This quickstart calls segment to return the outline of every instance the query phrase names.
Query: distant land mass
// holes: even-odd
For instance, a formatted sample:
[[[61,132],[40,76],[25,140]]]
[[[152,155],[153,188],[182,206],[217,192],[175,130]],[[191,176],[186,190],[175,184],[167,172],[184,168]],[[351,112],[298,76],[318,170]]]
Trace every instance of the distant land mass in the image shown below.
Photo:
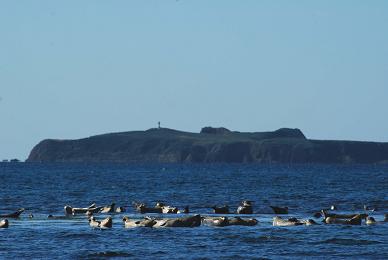
[[[154,128],[144,131],[135,131],[98,135],[76,140],[61,140],[47,139],[42,141],[33,148],[26,162],[105,162],[138,163],[152,162],[167,163],[369,163],[388,163],[388,143],[352,141],[338,141],[316,140],[307,139],[303,133],[298,129],[283,128],[270,132],[243,132],[231,131],[225,128],[203,127],[200,133],[193,133],[164,128]]]

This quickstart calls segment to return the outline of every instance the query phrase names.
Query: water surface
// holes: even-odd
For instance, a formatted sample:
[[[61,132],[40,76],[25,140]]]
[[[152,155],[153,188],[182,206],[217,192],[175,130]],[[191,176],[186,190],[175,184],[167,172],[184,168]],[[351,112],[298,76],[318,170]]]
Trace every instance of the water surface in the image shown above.
[[[255,164],[207,165],[152,164],[148,165],[102,164],[52,164],[0,163],[0,214],[13,211],[20,207],[27,208],[21,218],[16,220],[10,219],[10,228],[0,230],[0,258],[101,258],[106,257],[129,258],[200,259],[221,259],[296,258],[306,257],[321,258],[365,258],[388,259],[388,223],[374,226],[357,226],[323,225],[308,227],[273,227],[270,205],[289,206],[291,215],[300,218],[310,218],[313,213],[334,204],[343,212],[364,212],[363,204],[377,208],[377,212],[369,212],[378,220],[383,220],[383,213],[388,213],[388,166],[360,165],[259,165]],[[158,200],[180,207],[189,205],[193,213],[211,214],[210,206],[228,204],[234,212],[240,201],[246,199],[254,202],[255,217],[261,222],[255,227],[231,227],[217,228],[213,227],[154,229],[141,228],[125,230],[121,221],[122,216],[140,217],[131,206],[133,201],[145,202],[151,206]],[[47,214],[63,215],[63,206],[67,204],[80,207],[89,206],[93,201],[102,206],[114,202],[119,206],[127,206],[127,213],[113,215],[114,225],[111,230],[98,230],[89,227],[86,217],[80,216],[70,220],[47,220]],[[34,215],[33,219],[27,218],[30,213]]]

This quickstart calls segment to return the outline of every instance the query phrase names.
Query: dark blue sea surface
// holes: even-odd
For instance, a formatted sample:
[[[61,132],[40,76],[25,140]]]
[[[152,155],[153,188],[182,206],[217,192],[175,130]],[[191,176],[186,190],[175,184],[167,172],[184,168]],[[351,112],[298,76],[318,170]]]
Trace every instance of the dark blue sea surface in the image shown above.
[[[289,206],[290,215],[299,218],[313,218],[311,214],[335,204],[340,212],[364,212],[364,204],[376,208],[376,212],[367,212],[382,221],[384,213],[388,213],[388,166],[362,165],[259,165],[252,164],[208,165],[151,164],[147,165],[103,164],[54,164],[0,163],[0,214],[8,213],[24,206],[26,210],[19,219],[10,219],[9,229],[0,229],[0,259],[24,258],[35,259],[73,258],[98,259],[105,257],[151,259],[235,259],[320,258],[324,259],[361,258],[388,259],[388,223],[368,226],[364,223],[360,226],[328,225],[321,224],[316,226],[273,227],[270,205]],[[123,216],[138,218],[142,217],[133,210],[132,202],[139,201],[152,206],[159,200],[181,208],[188,204],[192,212],[208,216],[212,211],[209,206],[228,204],[234,212],[241,200],[252,200],[256,217],[260,223],[254,227],[234,226],[227,227],[165,228],[158,229],[146,228],[125,229],[121,220]],[[47,220],[48,214],[64,215],[63,205],[86,207],[93,202],[103,206],[114,202],[119,206],[127,206],[127,212],[113,215],[113,228],[109,230],[91,229],[85,216],[81,215],[68,220]],[[31,213],[35,216],[31,219],[27,216]]]

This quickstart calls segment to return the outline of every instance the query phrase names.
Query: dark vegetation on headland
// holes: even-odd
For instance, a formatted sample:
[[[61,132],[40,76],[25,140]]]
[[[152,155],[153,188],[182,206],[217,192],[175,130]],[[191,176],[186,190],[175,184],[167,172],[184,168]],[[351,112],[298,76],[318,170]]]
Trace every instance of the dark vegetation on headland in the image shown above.
[[[216,162],[229,163],[255,162],[260,163],[388,163],[388,143],[349,141],[327,141],[307,139],[299,129],[284,128],[271,132],[255,132],[251,133],[231,131],[225,128],[204,127],[199,134],[164,128],[154,128],[144,131],[138,131],[104,134],[76,140],[55,140],[51,139],[43,140],[33,148],[26,162],[150,162],[173,163],[212,163]]]

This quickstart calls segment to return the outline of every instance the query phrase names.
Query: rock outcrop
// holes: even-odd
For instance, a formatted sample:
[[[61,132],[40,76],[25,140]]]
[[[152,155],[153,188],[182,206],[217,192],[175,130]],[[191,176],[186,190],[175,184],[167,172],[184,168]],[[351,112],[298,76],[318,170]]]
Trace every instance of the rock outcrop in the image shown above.
[[[77,140],[55,140],[51,139],[43,140],[33,148],[27,160],[29,162],[145,162],[180,163],[184,162],[207,163],[219,162],[228,163],[257,162],[267,163],[272,162],[283,163],[388,163],[388,143],[345,141],[323,141],[307,139],[299,129],[284,128],[271,132],[255,132],[251,133],[231,131],[225,128],[204,127],[199,133],[184,132],[165,128],[99,135]]]

